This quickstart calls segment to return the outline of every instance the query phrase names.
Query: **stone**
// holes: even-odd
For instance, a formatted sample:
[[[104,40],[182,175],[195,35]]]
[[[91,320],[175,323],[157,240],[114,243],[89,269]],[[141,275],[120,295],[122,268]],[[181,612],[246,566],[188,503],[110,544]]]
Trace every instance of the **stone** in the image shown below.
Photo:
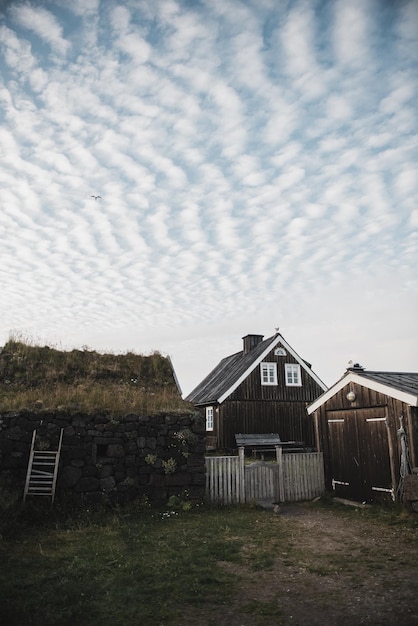
[[[151,500],[166,500],[169,492],[176,493],[185,489],[204,495],[206,478],[204,432],[200,433],[201,427],[195,428],[194,418],[187,415],[168,415],[164,412],[150,416],[129,415],[112,421],[112,431],[102,430],[110,421],[103,410],[98,410],[97,414],[87,415],[83,413],[72,414],[44,409],[38,412],[25,410],[0,415],[0,470],[8,469],[12,475],[20,480],[27,470],[27,460],[34,428],[39,430],[41,423],[49,435],[53,446],[61,427],[65,430],[59,466],[57,490],[72,490],[74,500],[103,502],[116,499],[120,484],[123,491],[124,502],[135,498],[140,493],[146,493]],[[199,440],[195,443],[184,446],[174,438],[181,425],[189,428],[197,434]],[[167,475],[163,472],[162,459],[169,457],[175,459],[177,465],[175,473]],[[145,457],[155,457],[155,462],[147,463]]]
[[[100,480],[95,477],[82,477],[75,486],[75,491],[79,493],[90,492],[100,490]]]
[[[106,456],[109,457],[117,458],[125,456],[124,455],[124,450],[123,445],[119,444],[109,444],[108,447]]]
[[[59,472],[58,477],[58,486],[64,488],[69,488],[74,487],[81,478],[83,474],[81,468],[72,466],[66,466]]]
[[[196,473],[192,475],[192,484],[195,485],[206,485],[206,478],[205,474],[201,473]]]
[[[113,466],[111,465],[105,465],[100,468],[100,478],[106,478],[112,475],[113,473]]]
[[[100,479],[100,484],[101,490],[105,492],[105,493],[109,493],[111,491],[115,488],[116,484],[115,478],[112,476],[108,476],[108,477]]]
[[[168,474],[165,478],[165,484],[168,486],[180,486],[185,487],[191,483],[191,474],[186,472],[177,472],[169,476]]]
[[[192,466],[200,466],[204,464],[204,460],[201,455],[197,454],[190,454],[187,458],[187,464],[189,467]]]

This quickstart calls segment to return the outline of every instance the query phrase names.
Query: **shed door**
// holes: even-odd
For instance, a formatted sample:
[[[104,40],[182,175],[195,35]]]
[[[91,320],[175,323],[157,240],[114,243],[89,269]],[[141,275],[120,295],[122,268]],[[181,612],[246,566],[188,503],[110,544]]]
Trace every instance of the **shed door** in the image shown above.
[[[332,483],[336,494],[342,497],[350,498],[360,501],[371,501],[392,495],[392,483],[387,429],[384,408],[365,409],[342,411],[329,411],[327,415],[331,473]]]

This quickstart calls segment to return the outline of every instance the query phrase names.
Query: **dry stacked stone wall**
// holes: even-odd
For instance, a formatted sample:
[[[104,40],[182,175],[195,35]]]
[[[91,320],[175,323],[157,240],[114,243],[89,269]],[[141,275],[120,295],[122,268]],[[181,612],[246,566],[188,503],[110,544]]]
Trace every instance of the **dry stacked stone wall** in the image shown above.
[[[65,494],[91,502],[117,501],[125,502],[146,496],[152,501],[163,502],[173,495],[186,495],[192,499],[203,499],[205,491],[205,429],[201,414],[161,414],[149,416],[130,414],[117,418],[105,413],[91,415],[80,413],[52,412],[39,410],[0,413],[0,469],[2,474],[10,476],[23,491],[33,433],[36,429],[36,448],[41,449],[57,449],[61,429],[63,434],[56,493],[56,499]]]

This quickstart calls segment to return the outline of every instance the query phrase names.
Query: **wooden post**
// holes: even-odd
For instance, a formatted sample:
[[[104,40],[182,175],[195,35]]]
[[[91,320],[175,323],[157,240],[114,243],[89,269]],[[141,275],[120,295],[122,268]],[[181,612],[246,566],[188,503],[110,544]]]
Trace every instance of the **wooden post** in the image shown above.
[[[284,481],[283,470],[282,447],[277,445],[275,446],[276,452],[276,460],[278,468],[278,502],[284,502]]]
[[[406,422],[407,426],[406,430],[408,437],[408,444],[409,452],[410,456],[411,468],[418,466],[418,455],[417,457],[418,444],[415,432],[414,432],[412,416],[412,407],[407,405],[406,410],[407,414],[406,418]]]
[[[245,449],[242,445],[239,449],[239,501],[244,504],[245,501]]]
[[[386,406],[385,413],[385,420],[386,430],[388,441],[388,448],[390,465],[392,488],[392,498],[396,500],[398,483],[397,478],[397,473],[395,467],[395,455],[391,434],[392,428],[397,434],[396,424],[393,425],[391,430],[389,423],[388,409]]]

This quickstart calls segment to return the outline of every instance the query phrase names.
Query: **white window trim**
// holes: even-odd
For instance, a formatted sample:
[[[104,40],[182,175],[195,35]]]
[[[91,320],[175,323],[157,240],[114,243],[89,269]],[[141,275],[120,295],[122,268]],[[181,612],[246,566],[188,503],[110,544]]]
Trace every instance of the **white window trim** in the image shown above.
[[[205,410],[206,416],[206,430],[209,431],[213,431],[214,429],[214,408],[212,407],[206,407],[206,412]]]
[[[285,364],[285,382],[286,386],[293,386],[297,387],[302,386],[301,369],[300,364],[290,363]],[[293,381],[296,373],[297,377],[297,382],[290,382],[289,383],[288,374],[289,370],[292,372],[291,377]]]
[[[266,386],[277,386],[277,364],[274,362],[260,362],[260,369],[261,385]],[[267,379],[266,381],[263,374],[265,370],[267,373]]]

